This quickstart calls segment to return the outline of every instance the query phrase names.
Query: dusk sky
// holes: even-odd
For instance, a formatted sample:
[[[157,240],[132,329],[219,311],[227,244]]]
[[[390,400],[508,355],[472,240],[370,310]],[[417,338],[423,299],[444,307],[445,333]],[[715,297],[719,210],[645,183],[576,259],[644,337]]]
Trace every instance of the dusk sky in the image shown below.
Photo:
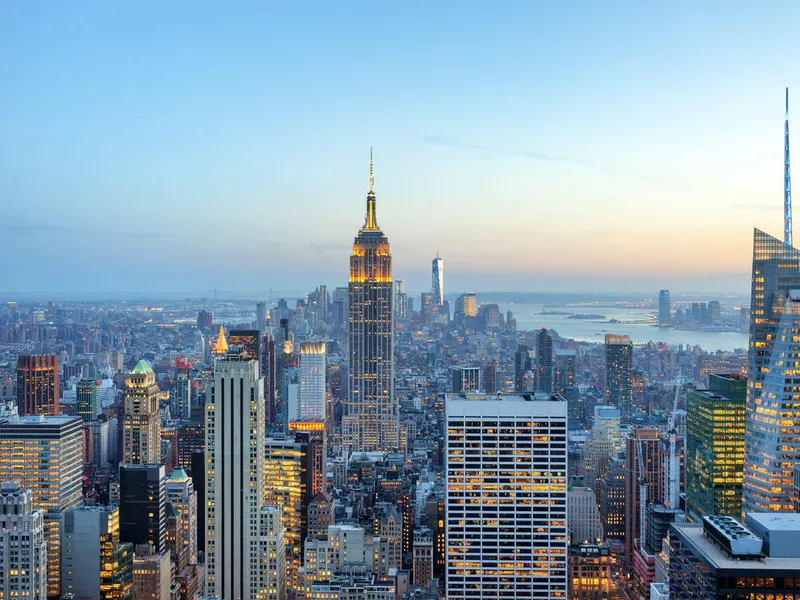
[[[374,148],[378,222],[391,241],[395,278],[406,278],[409,291],[427,290],[437,246],[445,262],[445,291],[652,291],[665,286],[677,291],[747,292],[753,227],[782,236],[784,87],[789,87],[800,159],[800,3],[794,2],[480,2],[4,2],[0,12],[0,293],[51,292],[204,292],[212,289],[297,291],[345,284],[352,241],[364,219],[370,145]]]

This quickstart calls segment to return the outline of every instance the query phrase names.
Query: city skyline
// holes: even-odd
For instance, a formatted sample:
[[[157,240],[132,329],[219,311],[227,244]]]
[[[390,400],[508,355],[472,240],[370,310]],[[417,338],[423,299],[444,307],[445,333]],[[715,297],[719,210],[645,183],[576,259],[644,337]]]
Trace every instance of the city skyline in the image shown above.
[[[663,288],[690,291],[745,290],[751,226],[778,233],[781,226],[783,87],[797,87],[788,61],[800,44],[791,33],[800,8],[779,2],[732,11],[685,4],[680,12],[625,4],[603,10],[588,3],[566,9],[514,3],[499,11],[476,3],[454,16],[445,6],[427,7],[424,20],[413,7],[378,7],[357,3],[336,9],[244,6],[233,12],[197,3],[185,28],[175,28],[187,12],[176,6],[166,8],[157,22],[131,7],[6,8],[4,40],[12,60],[2,68],[12,92],[0,99],[0,123],[8,134],[0,174],[4,194],[3,225],[10,246],[22,246],[43,268],[25,272],[7,251],[0,262],[10,281],[2,292],[124,292],[133,281],[147,282],[151,292],[248,288],[254,274],[281,289],[305,289],[320,281],[345,281],[351,222],[362,217],[366,149],[374,144],[384,227],[393,240],[395,271],[412,289],[426,289],[427,263],[437,244],[448,264],[448,289],[487,291],[637,291]],[[61,266],[70,261],[81,264],[81,278]],[[456,37],[441,28],[451,19],[459,28]],[[131,213],[153,217],[137,228]],[[410,32],[417,42],[410,51],[403,42]],[[368,52],[360,41],[371,30]],[[263,259],[290,255],[293,262]],[[707,31],[726,31],[709,41]],[[627,41],[609,43],[616,32]]]

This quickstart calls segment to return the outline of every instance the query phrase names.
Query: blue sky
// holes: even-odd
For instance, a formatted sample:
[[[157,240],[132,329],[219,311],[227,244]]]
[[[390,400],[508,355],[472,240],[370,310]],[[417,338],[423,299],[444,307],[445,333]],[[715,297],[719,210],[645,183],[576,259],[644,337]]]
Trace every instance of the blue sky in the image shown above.
[[[321,283],[344,284],[352,239],[363,221],[369,147],[374,146],[379,222],[392,243],[395,275],[416,292],[428,287],[430,262],[438,246],[445,261],[446,290],[591,291],[672,289],[688,291],[745,291],[754,226],[781,235],[783,87],[795,88],[800,137],[800,4],[792,2],[497,2],[345,2],[4,3],[0,14],[0,292],[267,290],[303,290]]]

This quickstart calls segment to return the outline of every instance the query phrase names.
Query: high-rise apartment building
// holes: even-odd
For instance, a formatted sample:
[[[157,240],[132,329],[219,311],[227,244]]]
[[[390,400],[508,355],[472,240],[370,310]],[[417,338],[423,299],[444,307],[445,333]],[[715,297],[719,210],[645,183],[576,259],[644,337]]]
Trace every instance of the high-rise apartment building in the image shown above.
[[[232,351],[215,359],[213,383],[206,407],[206,514],[205,518],[206,570],[206,591],[208,595],[228,599],[257,600],[261,581],[259,537],[260,517],[264,495],[264,446],[265,432],[263,380],[259,375],[259,366],[256,360],[246,359],[243,354]]]
[[[59,596],[61,584],[60,531],[61,514],[82,501],[82,490],[84,429],[82,420],[77,417],[32,415],[23,417],[13,417],[6,422],[0,423],[0,481],[16,481],[23,488],[31,491],[33,507],[44,511],[45,538],[47,546],[47,596]]]
[[[543,328],[538,331],[537,336],[536,363],[536,392],[552,393],[554,384],[554,365],[553,340],[552,335],[547,329]]]
[[[457,366],[451,368],[452,384],[452,392],[457,394],[462,393],[475,393],[484,391],[482,386],[481,367],[476,367]]]
[[[632,417],[633,400],[632,361],[633,347],[629,337],[605,334],[605,394],[606,404],[619,408],[622,421],[626,422]]]
[[[557,393],[563,393],[567,389],[575,386],[576,382],[576,350],[560,349],[555,351],[554,365],[555,369],[555,377],[554,388]]]
[[[140,360],[131,372],[126,381],[123,422],[123,462],[127,464],[157,464],[161,462],[161,448],[159,395],[160,391],[152,368],[146,360]]]
[[[207,335],[210,334],[213,326],[213,314],[211,311],[203,310],[198,311],[197,324],[197,328]]]
[[[394,313],[397,318],[406,318],[408,315],[408,298],[405,289],[404,280],[395,280],[394,312]]]
[[[444,284],[443,259],[437,255],[432,262],[432,284],[431,291],[433,299],[433,303],[437,306],[442,306],[444,303]]]
[[[634,428],[626,440],[625,469],[625,558],[628,565],[633,565],[635,544],[642,534],[641,527],[641,503],[645,502],[645,507],[651,503],[659,504],[663,502],[662,494],[663,490],[662,483],[663,479],[659,432],[655,429]],[[640,487],[643,482],[647,498],[641,498]]]
[[[800,362],[800,298],[800,252],[763,232],[755,229],[752,272],[750,334],[745,425],[745,447],[743,489],[743,512],[759,511],[776,512],[792,510],[791,493],[793,467],[800,463],[800,381],[797,377]]]
[[[327,417],[326,408],[326,369],[327,365],[326,354],[326,344],[322,342],[309,342],[301,344],[300,351],[300,394],[299,417],[300,421],[325,421]]]
[[[686,438],[686,514],[694,521],[699,522],[703,516],[726,515],[736,518],[742,515],[742,485],[744,464],[746,381],[739,374],[721,375],[711,374],[709,378],[709,390],[688,390],[686,396],[687,423]]]
[[[191,371],[193,364],[187,359],[181,358],[176,360],[176,376],[172,388],[170,400],[170,410],[174,419],[185,420],[191,419],[192,413],[192,408],[191,404],[192,396],[192,386]]]
[[[54,355],[19,355],[17,366],[17,407],[20,415],[60,415],[59,363],[58,357]]]
[[[76,598],[95,598],[99,600],[133,600],[132,590],[133,574],[133,544],[121,544],[118,507],[86,506],[75,506],[63,514],[61,526],[62,549],[61,553],[62,563],[61,579],[63,595],[71,594]]]
[[[415,530],[413,536],[412,578],[413,585],[421,587],[428,587],[433,576],[433,547],[434,545],[433,532],[429,527],[423,527]]]
[[[670,293],[668,289],[662,289],[659,294],[658,315],[658,325],[663,326],[670,325],[672,322],[671,312]]]
[[[81,417],[84,422],[88,423],[97,419],[101,410],[99,393],[100,389],[100,381],[93,379],[83,379],[76,384],[76,414]]]
[[[349,394],[343,424],[343,444],[348,451],[385,451],[397,448],[399,428],[397,408],[394,395],[393,302],[392,262],[388,239],[378,226],[376,218],[376,198],[373,186],[372,163],[370,160],[370,183],[367,198],[367,211],[365,223],[355,238],[350,264],[350,276],[348,292],[349,304]]]
[[[526,345],[519,345],[515,355],[515,374],[514,381],[515,391],[519,393],[528,391],[528,377],[532,369],[532,362],[530,354],[530,348]]]
[[[27,598],[31,600],[45,600],[47,596],[46,546],[44,528],[44,514],[42,510],[34,508],[31,490],[21,489],[17,482],[3,482],[0,488],[0,598],[7,599]]]
[[[157,552],[150,546],[135,547],[135,553],[133,563],[133,596],[136,600],[143,599],[160,600],[171,599],[170,591],[172,571],[169,552]]]
[[[173,559],[179,572],[188,565],[195,565],[198,561],[198,550],[197,529],[198,525],[197,502],[197,494],[194,489],[193,480],[182,468],[177,468],[171,472],[165,484],[165,493],[167,502],[172,508],[176,516],[175,536],[173,540],[168,540],[167,544],[170,548]]]
[[[448,396],[446,402],[446,454],[447,572],[446,597],[450,600],[465,600],[469,598],[546,598],[567,597],[567,403],[562,397],[536,394],[521,396]]]
[[[120,466],[119,495],[120,521],[120,534],[122,542],[134,544],[134,547],[141,545],[150,545],[157,552],[163,552],[166,548],[166,477],[165,466],[157,464],[147,465],[132,464],[128,465],[124,464]]]
[[[283,530],[285,538],[286,568],[286,581],[289,588],[297,588],[297,570],[302,565],[303,545],[307,528],[307,509],[312,497],[313,487],[311,481],[313,477],[309,454],[308,438],[304,436],[293,437],[279,436],[266,438],[263,468],[264,504],[280,506],[282,510]]]
[[[285,600],[287,592],[287,584],[285,534],[283,528],[282,510],[279,506],[265,505],[262,509],[261,513],[259,539],[259,547],[262,558],[259,600]]]
[[[266,302],[261,301],[256,304],[256,328],[261,336],[265,333],[267,320],[268,316],[268,311],[266,306]]]

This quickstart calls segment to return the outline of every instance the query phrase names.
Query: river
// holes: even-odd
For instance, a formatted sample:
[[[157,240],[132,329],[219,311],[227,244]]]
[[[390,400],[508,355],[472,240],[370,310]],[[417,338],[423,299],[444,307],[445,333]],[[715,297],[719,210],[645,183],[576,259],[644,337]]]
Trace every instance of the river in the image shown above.
[[[653,315],[653,309],[646,309],[611,307],[546,307],[542,304],[499,303],[501,311],[511,310],[516,318],[518,330],[535,330],[543,327],[554,330],[561,336],[579,341],[603,343],[605,333],[628,335],[634,343],[663,342],[673,345],[682,344],[692,346],[699,346],[706,351],[746,349],[748,344],[748,334],[743,332],[712,332],[683,330],[668,328],[660,328],[653,325],[641,323],[631,324],[598,322],[594,320],[570,319],[568,315],[540,314],[543,310],[551,311],[605,315],[603,320],[614,319],[624,321],[645,320]]]

